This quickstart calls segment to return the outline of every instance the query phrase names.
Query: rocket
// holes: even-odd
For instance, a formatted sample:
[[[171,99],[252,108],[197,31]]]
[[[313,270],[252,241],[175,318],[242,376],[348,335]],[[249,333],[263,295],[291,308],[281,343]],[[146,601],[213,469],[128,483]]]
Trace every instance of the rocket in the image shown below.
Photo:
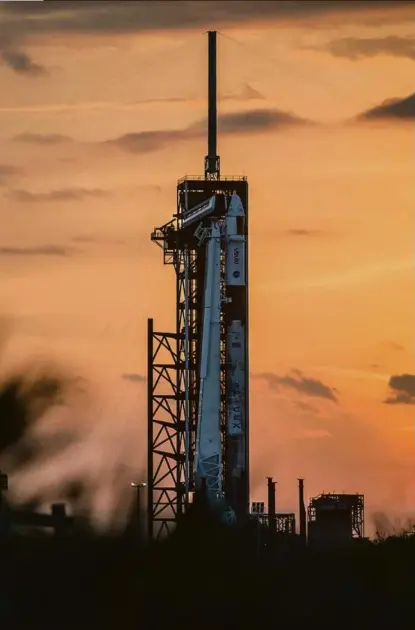
[[[227,406],[227,433],[233,444],[234,455],[230,473],[232,477],[238,477],[244,465],[243,459],[244,449],[246,393],[246,345],[244,317],[243,311],[246,298],[246,271],[245,267],[246,243],[244,226],[245,214],[240,197],[234,193],[230,200],[225,220],[225,277],[226,293],[229,303],[229,316],[226,334],[227,368],[227,389],[228,393]]]

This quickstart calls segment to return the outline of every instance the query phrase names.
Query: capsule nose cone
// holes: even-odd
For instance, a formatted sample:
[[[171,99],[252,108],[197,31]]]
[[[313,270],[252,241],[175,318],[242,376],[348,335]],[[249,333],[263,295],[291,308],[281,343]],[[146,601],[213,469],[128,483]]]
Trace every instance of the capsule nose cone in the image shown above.
[[[236,193],[232,194],[231,199],[229,206],[228,214],[232,216],[244,216],[244,211],[240,197]]]

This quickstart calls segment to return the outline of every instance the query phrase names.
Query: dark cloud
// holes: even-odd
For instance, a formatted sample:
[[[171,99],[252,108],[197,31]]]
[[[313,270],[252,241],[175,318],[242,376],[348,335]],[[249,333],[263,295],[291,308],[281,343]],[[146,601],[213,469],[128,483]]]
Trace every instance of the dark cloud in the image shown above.
[[[230,113],[219,116],[218,123],[218,128],[223,134],[240,133],[247,133],[304,124],[311,124],[311,121],[303,119],[291,113],[278,110],[262,109],[250,110],[252,111]]]
[[[26,52],[14,50],[5,49],[1,51],[1,58],[5,65],[17,73],[29,77],[41,77],[48,74],[46,68],[34,62]]]
[[[65,257],[71,255],[73,252],[73,250],[66,248],[58,246],[52,245],[43,245],[45,246],[33,247],[0,247],[0,256],[48,256]]]
[[[146,377],[140,374],[134,373],[126,373],[121,375],[121,379],[129,381],[132,382],[144,382],[146,381]]]
[[[284,388],[294,389],[298,392],[307,396],[322,398],[329,400],[336,403],[338,402],[336,394],[336,390],[328,386],[319,380],[303,376],[302,372],[298,370],[293,370],[291,375],[280,376],[274,373],[262,373],[254,375],[257,378],[265,380],[268,384],[270,388],[277,390]]]
[[[347,0],[324,0],[317,2],[309,0],[288,1],[270,0],[236,0],[232,2],[221,0],[201,0],[165,1],[143,0],[139,2],[123,1],[97,1],[84,0],[80,2],[66,1],[37,3],[29,2],[0,2],[0,50],[10,58],[9,66],[18,72],[23,72],[28,76],[44,74],[46,70],[34,62],[21,49],[32,36],[66,33],[92,35],[96,33],[135,33],[171,29],[194,29],[203,30],[209,27],[218,28],[233,24],[250,26],[253,20],[264,22],[305,24],[318,28],[329,27],[336,23],[350,23],[381,24],[385,21],[385,9],[389,23],[400,22],[413,18],[412,11],[403,13],[403,9],[413,9],[413,2],[400,0],[361,0],[354,2]]]
[[[396,404],[415,405],[415,397],[413,397],[408,394],[404,393],[397,393],[397,394],[389,397],[383,402],[386,404],[392,405]]]
[[[404,404],[415,405],[415,375],[409,374],[403,374],[399,375],[391,375],[388,385],[393,394],[384,401],[387,404]]]
[[[254,109],[254,110],[221,114],[218,118],[218,130],[223,134],[246,134],[276,129],[281,129],[298,125],[313,125],[312,121],[301,118],[292,113],[286,112],[276,109]],[[128,133],[113,139],[107,140],[99,144],[116,147],[128,152],[139,153],[146,153],[156,151],[171,143],[201,138],[206,138],[207,120],[205,119],[186,128],[175,130],[168,129],[134,132]],[[73,142],[72,138],[59,134],[22,133],[13,137],[11,141],[41,145],[52,145]]]
[[[221,114],[218,119],[218,129],[223,135],[238,134],[246,134],[299,125],[312,124],[311,122],[298,117],[293,114],[274,109],[258,109],[249,111]],[[207,121],[203,120],[181,130],[164,130],[129,133],[114,139],[105,141],[104,144],[117,147],[126,151],[138,153],[145,153],[158,150],[171,143],[200,138],[204,138],[206,134]]]
[[[209,2],[193,0],[177,1],[152,1],[131,2],[122,0],[99,2],[84,0],[80,2],[44,2],[35,6],[31,3],[4,3],[1,7],[0,15],[2,28],[9,38],[22,38],[31,34],[58,32],[68,32],[89,34],[103,32],[136,32],[165,29],[202,28],[210,26],[238,23],[248,25],[252,19],[301,22],[306,21],[321,27],[325,26],[324,18],[339,17],[349,22],[377,22],[379,18],[379,10],[385,9],[395,13],[389,19],[404,20],[402,9],[407,7],[412,8],[413,2],[394,0],[361,0],[355,3],[348,0],[324,0],[313,2],[309,0],[289,1],[282,2],[278,0],[235,0],[231,3],[227,1],[213,0]]]
[[[144,132],[133,132],[125,134],[117,138],[105,141],[103,145],[112,146],[133,153],[146,153],[156,151],[171,143],[197,137],[202,134],[190,134],[188,129],[175,131],[175,130],[148,131]]]
[[[403,121],[407,120],[411,121],[415,119],[415,92],[409,96],[404,98],[394,98],[386,100],[379,105],[367,110],[359,115],[357,119],[361,121],[388,121],[399,120]]]
[[[415,37],[386,36],[378,38],[357,38],[351,37],[338,39],[329,43],[326,48],[331,54],[337,57],[342,57],[354,60],[382,55],[386,55],[415,60]]]
[[[64,201],[80,201],[87,198],[100,198],[109,196],[110,192],[99,189],[67,188],[69,189],[63,189],[45,192],[46,193],[34,193],[24,190],[17,190],[11,191],[10,196],[16,201],[23,203],[55,202]]]
[[[70,137],[60,134],[50,134],[28,133],[21,133],[11,138],[12,142],[17,142],[34,144],[47,145],[52,145],[65,143],[74,141]]]

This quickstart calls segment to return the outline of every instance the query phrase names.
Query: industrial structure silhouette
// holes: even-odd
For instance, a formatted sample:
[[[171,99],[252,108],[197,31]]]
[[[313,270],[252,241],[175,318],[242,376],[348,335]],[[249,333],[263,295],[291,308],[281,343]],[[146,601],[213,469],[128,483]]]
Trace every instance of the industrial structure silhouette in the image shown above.
[[[148,529],[150,538],[156,538],[169,530],[188,508],[194,494],[203,492],[205,498],[222,520],[240,522],[252,517],[268,523],[271,530],[295,535],[295,514],[276,514],[275,487],[271,479],[268,489],[268,517],[264,512],[264,504],[250,505],[249,480],[250,469],[249,424],[249,234],[248,183],[246,177],[222,176],[217,151],[217,56],[216,31],[208,31],[208,153],[205,159],[204,176],[183,177],[177,184],[177,209],[171,221],[153,231],[151,239],[162,248],[164,264],[172,265],[176,275],[176,330],[170,333],[156,332],[152,318],[148,322]],[[312,500],[307,514],[313,539],[327,536],[340,541],[364,536],[364,504],[362,495],[323,495]],[[299,503],[301,538],[306,539],[303,493]]]

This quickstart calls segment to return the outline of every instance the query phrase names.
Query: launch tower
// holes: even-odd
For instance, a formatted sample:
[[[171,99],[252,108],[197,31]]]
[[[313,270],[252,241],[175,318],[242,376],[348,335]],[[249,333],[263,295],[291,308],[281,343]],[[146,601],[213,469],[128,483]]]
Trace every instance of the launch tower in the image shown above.
[[[148,532],[151,538],[157,538],[170,530],[192,499],[193,493],[202,490],[227,518],[245,519],[249,512],[249,453],[248,258],[248,183],[246,177],[222,177],[220,171],[220,159],[217,153],[217,111],[216,32],[208,32],[208,153],[205,159],[204,176],[187,176],[179,180],[177,186],[177,210],[169,222],[153,231],[150,238],[162,248],[164,264],[172,265],[176,275],[176,330],[172,332],[156,332],[152,318],[148,320]]]

